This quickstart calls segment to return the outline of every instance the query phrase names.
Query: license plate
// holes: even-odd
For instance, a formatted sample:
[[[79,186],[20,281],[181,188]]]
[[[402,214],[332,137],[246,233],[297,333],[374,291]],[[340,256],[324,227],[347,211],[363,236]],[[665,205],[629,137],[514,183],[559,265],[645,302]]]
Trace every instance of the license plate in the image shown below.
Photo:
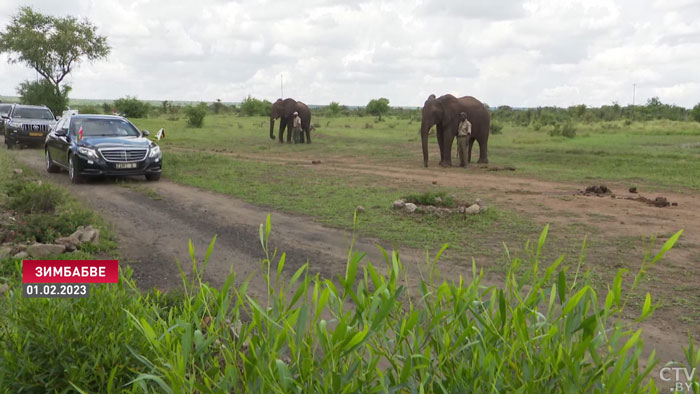
[[[31,132],[30,131],[29,136],[39,136],[39,137],[43,136],[43,133],[39,132]]]
[[[133,169],[137,167],[137,163],[116,163],[115,166],[116,169]]]

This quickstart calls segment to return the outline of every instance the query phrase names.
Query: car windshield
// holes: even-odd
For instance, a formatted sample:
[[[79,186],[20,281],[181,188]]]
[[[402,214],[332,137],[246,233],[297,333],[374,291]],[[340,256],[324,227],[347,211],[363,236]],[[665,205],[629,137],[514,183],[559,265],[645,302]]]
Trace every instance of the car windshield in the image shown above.
[[[140,132],[135,127],[125,120],[119,119],[105,119],[77,118],[72,120],[71,129],[71,134],[77,135],[81,127],[83,130],[83,137],[92,136],[109,136],[118,137],[131,136],[135,137],[140,136]]]
[[[43,108],[33,108],[19,107],[15,109],[13,114],[13,118],[22,119],[32,119],[53,120],[54,118],[50,110]]]
[[[0,105],[0,116],[4,116],[8,115],[12,107],[10,106],[12,105]]]

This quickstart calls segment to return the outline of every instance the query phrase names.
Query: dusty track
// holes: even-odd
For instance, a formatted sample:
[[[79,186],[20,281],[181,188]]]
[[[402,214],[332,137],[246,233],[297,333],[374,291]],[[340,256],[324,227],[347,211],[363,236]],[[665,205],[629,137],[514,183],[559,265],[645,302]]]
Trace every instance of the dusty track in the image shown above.
[[[328,278],[344,273],[349,241],[347,232],[321,226],[308,217],[274,212],[222,195],[165,181],[149,183],[134,177],[122,185],[111,180],[93,181],[86,185],[71,185],[66,174],[47,174],[44,169],[42,152],[37,150],[13,151],[14,156],[52,182],[62,185],[113,224],[123,258],[134,268],[136,279],[141,287],[175,288],[181,286],[175,259],[188,266],[188,240],[193,240],[200,261],[213,235],[219,234],[205,279],[219,285],[232,269],[240,280],[259,272],[262,250],[257,233],[268,212],[272,213],[272,247],[287,253],[287,270],[293,270],[308,260],[312,271]],[[672,298],[671,284],[700,284],[700,201],[693,195],[667,192],[647,193],[641,188],[640,194],[650,197],[662,195],[678,203],[678,207],[656,208],[630,200],[575,195],[577,191],[588,185],[546,181],[501,175],[473,166],[466,170],[458,168],[442,169],[392,164],[379,167],[347,158],[324,158],[322,164],[313,166],[315,171],[346,172],[375,176],[383,182],[426,184],[464,188],[500,207],[521,212],[541,224],[551,223],[554,231],[567,229],[567,224],[574,221],[590,226],[598,237],[645,237],[659,235],[663,238],[680,229],[685,229],[682,244],[666,256],[671,270],[659,269],[654,270],[656,284],[649,285],[653,295]],[[662,363],[682,359],[682,346],[686,344],[688,330],[698,339],[700,327],[676,325],[681,309],[662,309],[655,319],[644,324],[647,344],[655,348]],[[410,277],[414,282],[424,266],[425,252],[402,248],[402,259]],[[311,166],[312,157],[271,158],[260,155],[242,155],[223,151],[218,153],[242,160],[266,161]],[[384,260],[373,239],[360,239],[355,248],[368,253],[371,262]],[[626,191],[629,185],[607,184],[620,197],[633,196]],[[471,275],[470,269],[452,264],[449,275]],[[264,286],[257,276],[251,286],[254,293],[263,294]],[[641,251],[630,252],[628,267],[638,264]],[[619,267],[618,261],[602,261],[612,273]],[[156,193],[162,200],[149,197],[149,193]]]

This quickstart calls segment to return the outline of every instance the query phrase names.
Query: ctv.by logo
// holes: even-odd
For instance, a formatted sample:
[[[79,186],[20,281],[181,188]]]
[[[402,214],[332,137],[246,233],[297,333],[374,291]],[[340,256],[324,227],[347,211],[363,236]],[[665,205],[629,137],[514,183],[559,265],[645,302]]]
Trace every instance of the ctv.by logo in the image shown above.
[[[696,376],[696,368],[689,369],[684,367],[663,367],[660,371],[660,379],[665,382],[673,382],[674,386],[669,389],[673,392],[690,392],[693,387],[693,381]]]

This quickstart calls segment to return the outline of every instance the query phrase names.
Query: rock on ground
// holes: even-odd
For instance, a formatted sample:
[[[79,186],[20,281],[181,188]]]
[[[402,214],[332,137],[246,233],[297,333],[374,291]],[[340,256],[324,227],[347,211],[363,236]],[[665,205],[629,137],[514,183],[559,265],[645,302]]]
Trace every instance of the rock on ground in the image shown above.
[[[58,254],[63,253],[66,249],[66,245],[46,244],[35,243],[37,244],[30,245],[27,249],[27,254],[32,257],[37,258],[45,257],[54,254]]]
[[[393,203],[393,208],[396,209],[403,209],[406,204],[406,202],[402,199],[398,199],[400,200],[395,200]]]
[[[82,226],[79,226],[74,233],[69,236],[78,239],[81,243],[86,242],[90,242],[94,244],[98,244],[99,242],[100,233],[98,229],[95,229],[90,225],[86,227]]]
[[[404,208],[408,213],[412,213],[416,211],[417,207],[415,204],[411,203],[406,203],[404,207]]]
[[[0,259],[3,259],[9,257],[11,254],[12,248],[10,247],[2,246],[4,247],[0,247]]]
[[[479,205],[478,204],[474,204],[470,206],[466,208],[465,207],[464,213],[470,215],[479,213],[480,209]]]
[[[14,256],[12,257],[17,258],[23,259],[30,256],[28,254],[25,250],[14,255]]]

